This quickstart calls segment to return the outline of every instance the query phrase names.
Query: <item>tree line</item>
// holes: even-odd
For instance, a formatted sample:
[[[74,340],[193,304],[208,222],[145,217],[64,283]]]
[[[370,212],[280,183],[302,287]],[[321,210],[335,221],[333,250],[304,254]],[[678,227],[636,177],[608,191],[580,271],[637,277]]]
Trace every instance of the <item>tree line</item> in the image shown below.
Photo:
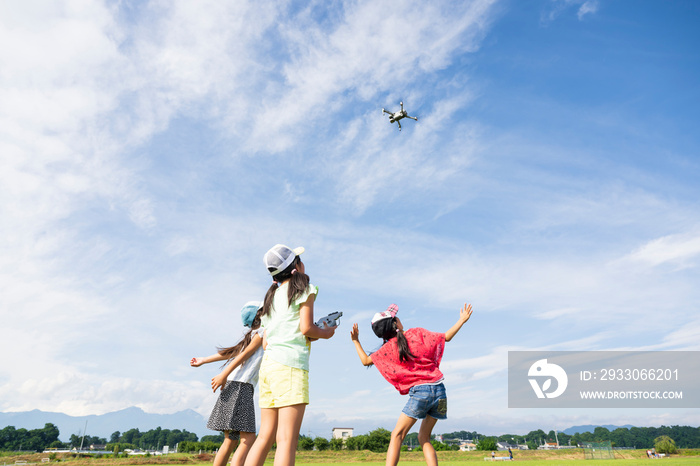
[[[218,449],[223,440],[223,434],[203,436],[201,440],[196,435],[186,430],[157,428],[142,432],[137,427],[124,432],[115,431],[109,438],[72,434],[68,442],[60,442],[58,429],[54,424],[48,423],[43,428],[30,430],[8,426],[0,430],[0,451],[42,451],[48,448],[88,448],[92,445],[104,445],[105,450],[118,452],[126,449],[159,450],[166,445],[173,449],[177,445],[180,452],[211,451]],[[647,427],[617,428],[611,431],[604,427],[596,427],[593,432],[586,432],[570,435],[562,432],[535,430],[525,435],[507,434],[496,436],[487,436],[474,431],[461,431],[443,434],[443,442],[431,441],[436,450],[457,449],[460,440],[472,440],[480,450],[494,450],[496,442],[506,442],[510,444],[527,445],[532,450],[543,444],[557,442],[561,445],[580,445],[586,442],[610,441],[614,447],[645,449],[654,448],[659,437],[669,437],[678,448],[700,448],[700,427],[680,426],[662,426],[658,427]],[[338,450],[342,449],[386,452],[390,439],[390,431],[379,428],[368,433],[347,438],[344,444],[341,439],[312,438],[301,435],[298,444],[299,450]],[[404,446],[419,447],[416,432],[406,435]]]
[[[57,427],[50,423],[46,423],[43,429],[38,429],[28,430],[23,428],[17,429],[13,426],[8,426],[0,430],[0,450],[9,451],[42,451],[46,448],[51,447],[59,447],[64,444],[58,440],[59,432]]]
[[[110,451],[123,451],[127,449],[155,450],[167,445],[173,448],[179,443],[184,441],[197,442],[198,438],[196,434],[183,430],[176,429],[171,430],[158,427],[142,433],[137,427],[123,433],[116,431],[110,437],[109,441],[104,437],[72,434],[68,442],[59,441],[60,430],[52,423],[48,423],[41,429],[28,430],[23,428],[17,429],[13,426],[8,426],[0,430],[0,451],[42,451],[49,448],[64,449],[80,448],[87,449],[92,445],[99,445]],[[223,440],[223,434],[219,436],[204,436],[203,440],[215,441],[217,449]]]
[[[159,427],[142,433],[138,428],[133,428],[123,433],[116,431],[112,433],[108,442],[106,442],[106,449],[112,451],[124,451],[125,449],[160,450],[166,445],[172,448],[182,442],[197,442],[198,438],[196,434],[183,430],[176,429],[172,430]],[[220,440],[216,448],[218,448],[223,440],[223,433]],[[218,440],[219,436],[213,436]]]
[[[611,431],[604,427],[596,427],[593,432],[584,432],[571,435],[551,430],[547,432],[540,429],[532,431],[525,435],[507,434],[491,437],[474,432],[460,431],[442,435],[443,441],[448,442],[452,441],[469,439],[478,445],[481,440],[490,439],[495,442],[506,442],[510,444],[526,445],[532,450],[545,443],[554,443],[558,441],[559,445],[569,445],[576,446],[588,442],[597,442],[610,441],[613,447],[647,449],[654,448],[656,439],[665,436],[673,440],[678,448],[700,448],[700,427],[680,426],[662,426],[660,427],[645,427],[617,428]]]

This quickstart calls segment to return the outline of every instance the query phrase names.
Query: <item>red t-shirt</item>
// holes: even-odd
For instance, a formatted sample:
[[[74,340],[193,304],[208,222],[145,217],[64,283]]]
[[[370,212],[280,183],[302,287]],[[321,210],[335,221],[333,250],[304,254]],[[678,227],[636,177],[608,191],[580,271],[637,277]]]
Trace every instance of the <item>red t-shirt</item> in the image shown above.
[[[404,332],[410,351],[415,357],[404,362],[400,362],[397,339],[393,338],[387,342],[378,350],[371,354],[372,361],[383,376],[390,383],[403,395],[407,394],[410,388],[416,385],[436,382],[442,379],[443,375],[439,369],[439,365],[444,351],[445,337],[443,333],[431,332],[421,328],[413,328]]]

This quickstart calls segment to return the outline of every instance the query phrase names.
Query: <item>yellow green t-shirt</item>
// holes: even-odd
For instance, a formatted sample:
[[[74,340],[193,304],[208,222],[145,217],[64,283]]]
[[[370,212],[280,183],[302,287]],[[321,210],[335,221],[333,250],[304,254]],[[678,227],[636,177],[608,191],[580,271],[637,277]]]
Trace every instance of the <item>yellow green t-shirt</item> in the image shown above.
[[[308,300],[309,296],[318,294],[318,288],[310,283],[305,292],[290,304],[287,299],[288,293],[288,281],[279,286],[275,293],[270,314],[261,317],[261,326],[265,328],[267,343],[265,351],[267,357],[281,364],[309,371],[309,365],[310,343],[300,330],[300,306]]]

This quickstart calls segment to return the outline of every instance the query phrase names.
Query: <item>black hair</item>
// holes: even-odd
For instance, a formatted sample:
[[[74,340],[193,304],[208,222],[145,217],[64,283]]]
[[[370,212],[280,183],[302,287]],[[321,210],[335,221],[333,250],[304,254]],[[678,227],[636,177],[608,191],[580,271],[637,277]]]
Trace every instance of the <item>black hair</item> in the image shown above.
[[[398,329],[396,316],[389,319],[384,319],[381,321],[377,322],[373,325],[373,329],[378,336],[383,339],[385,343],[396,336],[399,353],[399,358],[401,362],[405,362],[416,357],[411,352],[407,340],[402,329]]]
[[[274,281],[266,293],[262,310],[262,315],[269,315],[271,310],[275,292],[281,283],[289,281],[288,294],[288,302],[291,303],[305,292],[309,286],[310,282],[309,276],[304,273],[300,273],[296,267],[301,261],[297,255],[292,263],[283,271],[273,277]],[[274,271],[274,268],[268,268],[269,271]]]
[[[227,358],[227,361],[224,366],[232,359],[239,354],[249,345],[252,340],[252,332],[260,327],[261,323],[262,308],[257,311],[249,330],[236,345],[229,347],[216,347],[219,354]]]

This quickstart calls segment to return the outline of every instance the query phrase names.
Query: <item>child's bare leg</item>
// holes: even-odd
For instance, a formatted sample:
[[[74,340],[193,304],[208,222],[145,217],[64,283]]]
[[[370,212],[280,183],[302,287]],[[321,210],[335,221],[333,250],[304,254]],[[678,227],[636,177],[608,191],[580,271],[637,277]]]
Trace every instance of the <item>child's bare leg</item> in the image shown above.
[[[391,438],[387,453],[386,466],[397,466],[399,459],[401,446],[406,436],[416,421],[416,419],[410,417],[403,413],[402,413],[399,418],[395,427],[391,434]]]
[[[243,466],[249,451],[254,443],[256,438],[255,433],[251,432],[246,432],[240,431],[240,443],[233,456],[231,463],[232,466]]]
[[[279,419],[276,440],[277,438],[277,446],[275,455],[274,466],[290,466],[295,464],[295,458],[300,429],[306,406],[306,404],[298,404],[279,408]]]
[[[235,448],[238,443],[238,441],[231,438],[229,431],[224,431],[225,438],[216,455],[212,466],[225,466],[228,461],[231,454]]]
[[[259,433],[248,453],[244,462],[245,466],[262,466],[274,442],[277,429],[278,419],[278,408],[261,408],[261,421]]]
[[[419,444],[422,448],[425,459],[428,466],[437,466],[438,464],[437,456],[434,448],[430,442],[433,428],[438,420],[428,415],[426,415],[426,417],[421,424],[418,435],[418,440]]]

